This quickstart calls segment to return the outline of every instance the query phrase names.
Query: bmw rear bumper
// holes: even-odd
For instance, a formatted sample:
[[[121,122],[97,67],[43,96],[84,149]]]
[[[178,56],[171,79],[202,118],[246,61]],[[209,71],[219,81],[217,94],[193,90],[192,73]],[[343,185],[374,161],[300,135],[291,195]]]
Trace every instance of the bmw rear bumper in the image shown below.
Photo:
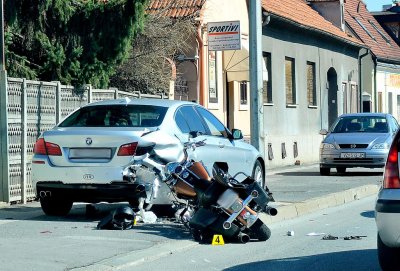
[[[47,197],[62,200],[66,200],[76,202],[85,202],[96,203],[101,201],[110,202],[114,202],[131,201],[136,200],[141,197],[146,198],[146,189],[145,185],[141,184],[117,182],[109,184],[63,184],[65,183],[54,181],[56,182],[38,182],[36,185],[36,194],[38,198],[43,197]]]

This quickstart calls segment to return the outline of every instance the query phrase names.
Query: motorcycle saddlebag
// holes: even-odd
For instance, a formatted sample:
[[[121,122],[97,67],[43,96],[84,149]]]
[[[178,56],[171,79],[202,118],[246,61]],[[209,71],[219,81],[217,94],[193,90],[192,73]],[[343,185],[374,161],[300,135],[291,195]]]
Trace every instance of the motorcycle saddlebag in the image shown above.
[[[253,201],[259,206],[263,209],[266,207],[271,199],[270,194],[261,187],[257,182],[252,182],[254,183],[249,184],[247,188],[246,189],[246,193],[247,191],[248,195],[254,190],[256,190],[258,193],[258,197],[254,198]]]
[[[231,238],[237,236],[240,230],[238,226],[232,223],[230,229],[224,229],[223,224],[227,218],[222,217],[208,209],[202,208],[196,212],[192,218],[189,223],[190,227],[201,230],[207,229],[208,230],[218,234],[222,234],[225,237]]]
[[[206,228],[216,221],[218,218],[217,214],[213,213],[210,209],[200,208],[193,216],[190,220],[189,225],[194,228],[201,229]]]

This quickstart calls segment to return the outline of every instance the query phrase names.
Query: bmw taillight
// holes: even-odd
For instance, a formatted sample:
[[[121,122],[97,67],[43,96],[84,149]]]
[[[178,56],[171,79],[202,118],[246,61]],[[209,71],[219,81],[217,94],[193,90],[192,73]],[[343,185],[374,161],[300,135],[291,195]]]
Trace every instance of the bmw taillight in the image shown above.
[[[119,156],[131,156],[135,155],[136,150],[138,142],[133,142],[131,143],[125,144],[121,146],[120,147],[117,154]]]
[[[48,155],[57,156],[61,156],[62,154],[60,147],[56,144],[49,142],[47,142],[43,139],[45,138],[39,138],[36,142],[34,148],[34,154]]]
[[[385,167],[383,185],[384,189],[385,188],[397,189],[400,188],[399,169],[399,165],[397,140],[392,144],[392,145],[390,149]]]

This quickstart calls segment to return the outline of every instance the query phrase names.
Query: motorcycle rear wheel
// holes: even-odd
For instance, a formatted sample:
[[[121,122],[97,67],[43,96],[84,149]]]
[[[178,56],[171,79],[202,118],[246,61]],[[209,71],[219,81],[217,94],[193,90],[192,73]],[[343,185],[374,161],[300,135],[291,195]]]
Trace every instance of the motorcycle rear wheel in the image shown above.
[[[260,241],[265,241],[269,239],[271,235],[271,231],[268,227],[268,226],[263,223],[260,219],[256,219],[258,220],[250,227],[251,234],[250,236],[255,239],[257,239]]]

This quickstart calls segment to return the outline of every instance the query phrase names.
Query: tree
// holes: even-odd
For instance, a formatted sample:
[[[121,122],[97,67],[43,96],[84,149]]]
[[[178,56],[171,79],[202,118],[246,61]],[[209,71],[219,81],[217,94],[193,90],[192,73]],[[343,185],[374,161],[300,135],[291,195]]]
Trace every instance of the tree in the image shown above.
[[[58,80],[65,84],[79,86],[88,82],[96,87],[108,87],[109,77],[115,72],[115,68],[121,64],[129,55],[132,40],[143,27],[144,15],[148,0],[39,0],[5,0],[5,8],[6,30],[5,36],[6,58],[6,67],[9,76],[48,81]]]
[[[194,14],[192,15],[180,18],[171,18],[164,15],[163,10],[156,14],[149,14],[146,18],[144,30],[136,36],[132,42],[133,46],[129,57],[126,62],[119,66],[115,75],[111,77],[110,85],[116,87],[120,90],[129,91],[138,91],[153,94],[162,92],[167,93],[169,88],[169,83],[171,79],[171,65],[166,59],[174,60],[176,56],[184,52],[193,45],[191,43],[195,38],[195,33],[196,29],[195,25]]]

